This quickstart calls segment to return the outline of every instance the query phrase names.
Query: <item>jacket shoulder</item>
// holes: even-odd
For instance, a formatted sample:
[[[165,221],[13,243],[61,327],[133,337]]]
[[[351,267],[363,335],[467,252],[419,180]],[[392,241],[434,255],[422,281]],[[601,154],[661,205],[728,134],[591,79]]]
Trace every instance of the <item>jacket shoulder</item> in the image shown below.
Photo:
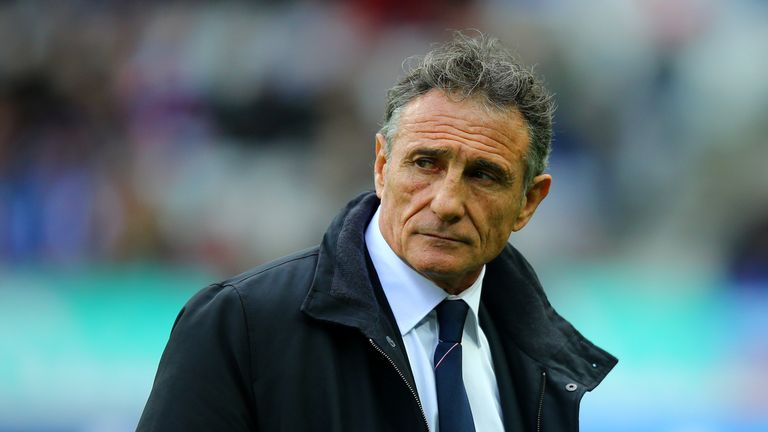
[[[309,271],[314,272],[319,252],[319,246],[315,246],[277,259],[258,266],[218,283],[220,285],[230,285],[239,290],[243,289],[258,283],[260,279],[272,277],[286,272],[301,271]]]
[[[217,285],[231,287],[239,296],[243,304],[246,320],[251,321],[253,325],[266,320],[280,320],[299,312],[301,305],[308,293],[315,278],[319,251],[317,246],[278,259],[262,265],[236,276],[218,283]]]

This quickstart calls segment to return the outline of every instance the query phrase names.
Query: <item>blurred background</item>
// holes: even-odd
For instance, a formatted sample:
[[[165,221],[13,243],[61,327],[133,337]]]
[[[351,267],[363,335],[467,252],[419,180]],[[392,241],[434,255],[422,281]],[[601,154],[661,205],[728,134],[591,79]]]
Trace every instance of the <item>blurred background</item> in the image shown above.
[[[402,73],[402,61],[451,36],[447,29],[475,28],[497,36],[547,80],[559,103],[551,168],[554,188],[530,225],[510,240],[534,263],[555,307],[588,337],[621,359],[616,369],[582,404],[582,431],[768,432],[768,39],[768,3],[756,0],[426,1],[264,1],[212,2],[25,1],[0,3],[0,431],[129,431],[135,428],[175,316],[188,297],[203,286],[289,252],[318,243],[333,214],[353,196],[372,187],[373,140],[383,114],[385,92]]]

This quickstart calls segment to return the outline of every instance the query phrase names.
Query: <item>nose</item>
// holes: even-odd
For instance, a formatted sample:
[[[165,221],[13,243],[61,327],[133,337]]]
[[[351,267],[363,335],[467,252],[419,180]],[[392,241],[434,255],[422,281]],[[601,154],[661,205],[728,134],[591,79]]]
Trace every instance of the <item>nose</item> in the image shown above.
[[[435,190],[430,206],[431,209],[442,221],[451,223],[460,220],[465,214],[465,201],[463,186],[460,179],[450,173],[434,184]]]

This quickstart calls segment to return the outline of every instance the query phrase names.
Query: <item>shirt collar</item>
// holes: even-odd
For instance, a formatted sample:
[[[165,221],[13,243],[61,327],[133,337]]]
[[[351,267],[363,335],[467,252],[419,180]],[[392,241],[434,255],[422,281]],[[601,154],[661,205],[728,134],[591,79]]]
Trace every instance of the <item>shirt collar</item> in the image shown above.
[[[398,257],[383,237],[379,228],[380,207],[373,216],[366,229],[365,236],[366,245],[373,264],[402,336],[405,335],[415,327],[444,299],[462,299],[469,305],[470,313],[466,322],[468,333],[477,343],[479,339],[479,327],[478,314],[483,278],[485,274],[485,265],[476,281],[467,289],[458,295],[449,295],[442,289],[414,270]]]

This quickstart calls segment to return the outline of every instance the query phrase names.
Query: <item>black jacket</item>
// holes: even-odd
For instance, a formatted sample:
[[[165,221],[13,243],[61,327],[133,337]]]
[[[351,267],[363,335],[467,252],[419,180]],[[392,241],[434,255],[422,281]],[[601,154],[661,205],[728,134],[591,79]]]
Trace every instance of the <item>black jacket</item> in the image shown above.
[[[267,264],[230,280],[207,287],[195,295],[179,313],[159,366],[154,385],[138,427],[139,431],[422,431],[427,429],[402,341],[369,259],[364,241],[364,231],[379,202],[370,192],[355,199],[335,218],[320,246]],[[531,267],[514,248],[510,246],[486,267],[479,319],[490,345],[498,384],[506,431],[578,431],[578,404],[585,391],[592,390],[616,363],[617,359],[589,342],[551,308]]]

